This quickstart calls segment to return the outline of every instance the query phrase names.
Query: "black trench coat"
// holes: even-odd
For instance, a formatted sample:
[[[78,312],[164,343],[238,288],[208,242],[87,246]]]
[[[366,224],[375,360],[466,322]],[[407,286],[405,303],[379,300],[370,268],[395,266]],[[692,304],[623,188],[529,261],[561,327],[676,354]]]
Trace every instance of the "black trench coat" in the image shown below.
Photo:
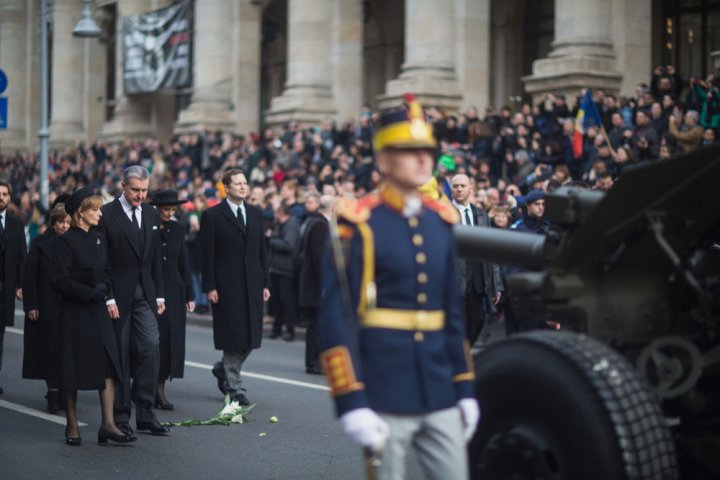
[[[306,221],[304,228],[301,247],[302,251],[302,262],[299,275],[299,291],[298,302],[300,307],[319,307],[321,303],[321,283],[320,279],[321,263],[324,250],[328,245],[329,231],[329,222],[321,213],[317,212],[310,215]]]
[[[3,297],[0,301],[0,325],[14,326],[14,313],[16,289],[21,287],[22,277],[27,250],[23,224],[18,218],[6,212],[4,233],[0,237],[0,253],[3,257],[2,262],[4,269],[0,269],[0,280],[7,287],[1,290]]]
[[[50,380],[52,360],[51,353],[57,324],[58,294],[51,288],[50,273],[50,267],[53,250],[58,237],[52,228],[33,240],[25,264],[22,287],[23,291],[23,308],[26,313],[31,310],[39,310],[39,316],[37,320],[29,320],[26,315],[24,330],[24,343],[22,377],[28,379],[37,379]]]
[[[202,214],[200,235],[202,251],[202,277],[203,291],[207,292],[216,289],[219,295],[219,303],[212,305],[214,344],[216,349],[233,352],[259,348],[261,344],[263,312],[263,288],[269,288],[269,281],[266,246],[260,210],[255,207],[245,204],[247,224],[244,232],[227,202],[223,202],[208,209]]]
[[[108,292],[110,283],[105,236],[95,231],[86,232],[74,226],[56,241],[51,262],[51,280],[53,289],[60,294],[58,317],[58,326],[54,351],[59,367],[59,387],[69,390],[98,390],[104,388],[107,372],[119,380],[120,366],[114,330],[103,297],[97,295],[98,287]],[[106,359],[110,360],[111,365],[106,365]]]
[[[158,319],[160,335],[160,352],[161,356],[159,377],[161,381],[169,377],[182,379],[184,372],[186,325],[186,303],[194,300],[183,227],[175,221],[169,221],[162,226],[160,232],[160,240],[163,272],[166,295],[166,310]]]

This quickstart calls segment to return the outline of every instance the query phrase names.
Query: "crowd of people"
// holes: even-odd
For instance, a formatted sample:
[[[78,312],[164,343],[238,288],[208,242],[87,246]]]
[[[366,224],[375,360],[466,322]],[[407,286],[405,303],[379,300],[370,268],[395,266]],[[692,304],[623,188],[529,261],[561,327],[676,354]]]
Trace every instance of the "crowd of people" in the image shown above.
[[[435,174],[442,187],[455,173],[466,173],[474,185],[474,203],[488,212],[491,220],[506,206],[512,209],[518,196],[536,188],[551,189],[571,181],[582,182],[590,187],[606,191],[625,168],[644,161],[657,161],[715,144],[720,122],[720,100],[713,76],[684,82],[671,66],[656,68],[649,84],[638,84],[635,97],[616,96],[599,89],[592,92],[602,125],[592,126],[584,132],[582,155],[573,154],[573,141],[579,98],[571,108],[563,94],[545,95],[535,106],[527,102],[514,109],[508,106],[486,108],[482,116],[474,106],[453,116],[432,108],[425,112],[439,142]],[[101,191],[106,201],[118,195],[121,173],[129,165],[141,164],[151,172],[151,189],[177,189],[180,198],[191,200],[179,214],[189,213],[188,241],[199,228],[192,216],[223,198],[220,175],[229,168],[239,168],[247,172],[251,201],[262,208],[270,230],[276,206],[283,200],[290,201],[291,215],[302,222],[304,197],[313,191],[338,197],[360,197],[378,188],[381,179],[374,160],[372,138],[378,114],[365,107],[357,120],[351,119],[339,126],[328,120],[315,127],[304,127],[296,123],[246,136],[217,132],[179,135],[165,145],[154,139],[110,144],[100,141],[51,152],[49,177],[51,197],[85,186]],[[24,221],[29,241],[42,229],[49,215],[39,204],[39,165],[36,154],[26,152],[0,155],[0,175],[11,184],[14,195],[12,208]],[[200,272],[196,261],[191,259],[194,274]],[[208,306],[202,301],[198,306],[203,310]],[[294,180],[283,188],[288,179]]]

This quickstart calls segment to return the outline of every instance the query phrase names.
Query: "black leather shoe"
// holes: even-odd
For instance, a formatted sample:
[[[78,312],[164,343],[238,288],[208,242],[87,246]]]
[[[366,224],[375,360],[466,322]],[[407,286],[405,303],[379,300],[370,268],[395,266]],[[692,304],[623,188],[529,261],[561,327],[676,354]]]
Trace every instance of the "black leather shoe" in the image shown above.
[[[138,431],[147,431],[153,435],[167,435],[170,431],[169,427],[162,425],[156,421],[151,422],[138,422],[136,425]]]
[[[156,400],[154,405],[156,409],[158,409],[168,411],[173,411],[175,406],[171,403],[167,402],[163,403],[158,400]]]
[[[69,437],[68,434],[68,430],[66,427],[65,432],[65,443],[70,446],[79,446],[82,444],[82,440],[80,436],[76,437]]]
[[[322,375],[323,373],[319,366],[311,366],[310,367],[306,367],[306,374]]]
[[[130,425],[126,423],[120,423],[122,424],[117,424],[118,428],[125,434],[128,435],[133,436],[134,432]]]
[[[248,399],[244,393],[240,392],[235,394],[231,396],[231,401],[233,401],[238,402],[240,406],[247,406],[251,405]]]
[[[117,443],[130,443],[136,441],[137,439],[136,437],[130,434],[123,433],[121,434],[115,434],[107,430],[102,427],[98,431],[98,444],[107,444],[109,439],[110,440]]]
[[[4,392],[4,391],[2,387],[0,387],[0,394],[3,394]]]
[[[275,332],[273,332],[268,335],[269,340],[270,339],[276,339],[280,337],[281,335],[282,334]]]
[[[228,391],[228,386],[222,362],[216,362],[212,368],[212,372],[213,376],[217,379],[217,385],[222,394],[226,395]]]
[[[295,337],[294,333],[288,332],[283,335],[283,340],[287,342],[289,342],[293,341]]]

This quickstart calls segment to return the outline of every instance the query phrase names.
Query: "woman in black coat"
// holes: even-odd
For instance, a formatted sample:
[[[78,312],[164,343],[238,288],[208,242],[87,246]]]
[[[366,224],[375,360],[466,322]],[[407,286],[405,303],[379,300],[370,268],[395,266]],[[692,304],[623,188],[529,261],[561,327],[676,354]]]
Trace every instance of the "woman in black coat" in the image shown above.
[[[184,373],[186,327],[186,311],[193,312],[195,308],[194,296],[183,227],[177,222],[172,220],[179,206],[188,200],[178,200],[177,192],[170,190],[160,190],[154,196],[152,204],[157,208],[161,221],[160,231],[163,271],[166,295],[165,300],[166,310],[158,319],[160,335],[160,366],[155,406],[164,410],[173,410],[174,406],[165,398],[165,381],[172,378],[182,378]]]
[[[33,240],[25,264],[23,279],[23,305],[26,316],[24,331],[24,345],[22,377],[28,379],[44,379],[48,387],[46,396],[48,413],[55,413],[60,410],[60,391],[52,386],[56,383],[51,381],[51,369],[52,363],[51,354],[56,328],[56,319],[58,296],[51,286],[49,271],[53,249],[57,239],[67,231],[70,226],[70,218],[65,209],[64,202],[55,205],[50,215],[50,228],[44,233]]]
[[[106,243],[103,235],[90,229],[98,224],[101,216],[102,198],[84,187],[74,193],[66,202],[65,207],[71,218],[71,228],[56,240],[51,261],[50,275],[52,288],[59,294],[58,324],[54,353],[59,369],[58,375],[59,385],[65,392],[66,420],[65,440],[68,445],[77,446],[81,445],[76,410],[77,390],[99,390],[102,412],[102,423],[98,433],[98,443],[107,443],[107,439],[122,443],[132,442],[136,438],[119,430],[113,419],[113,406],[115,390],[115,379],[119,378],[119,359],[115,334],[105,304],[105,299],[110,283]]]

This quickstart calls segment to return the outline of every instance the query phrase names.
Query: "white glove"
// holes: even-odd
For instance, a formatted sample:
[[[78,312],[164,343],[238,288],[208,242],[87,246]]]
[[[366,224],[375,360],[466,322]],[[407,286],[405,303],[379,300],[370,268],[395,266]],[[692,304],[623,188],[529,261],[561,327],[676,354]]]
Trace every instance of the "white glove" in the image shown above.
[[[462,422],[463,422],[464,435],[466,442],[470,440],[474,434],[480,417],[480,412],[479,405],[476,399],[472,398],[464,398],[459,401],[457,405],[461,413]]]
[[[344,414],[339,418],[344,432],[357,444],[363,447],[368,447],[376,451],[382,450],[389,433],[389,427],[387,423],[371,409],[367,408],[359,408],[350,411]]]

